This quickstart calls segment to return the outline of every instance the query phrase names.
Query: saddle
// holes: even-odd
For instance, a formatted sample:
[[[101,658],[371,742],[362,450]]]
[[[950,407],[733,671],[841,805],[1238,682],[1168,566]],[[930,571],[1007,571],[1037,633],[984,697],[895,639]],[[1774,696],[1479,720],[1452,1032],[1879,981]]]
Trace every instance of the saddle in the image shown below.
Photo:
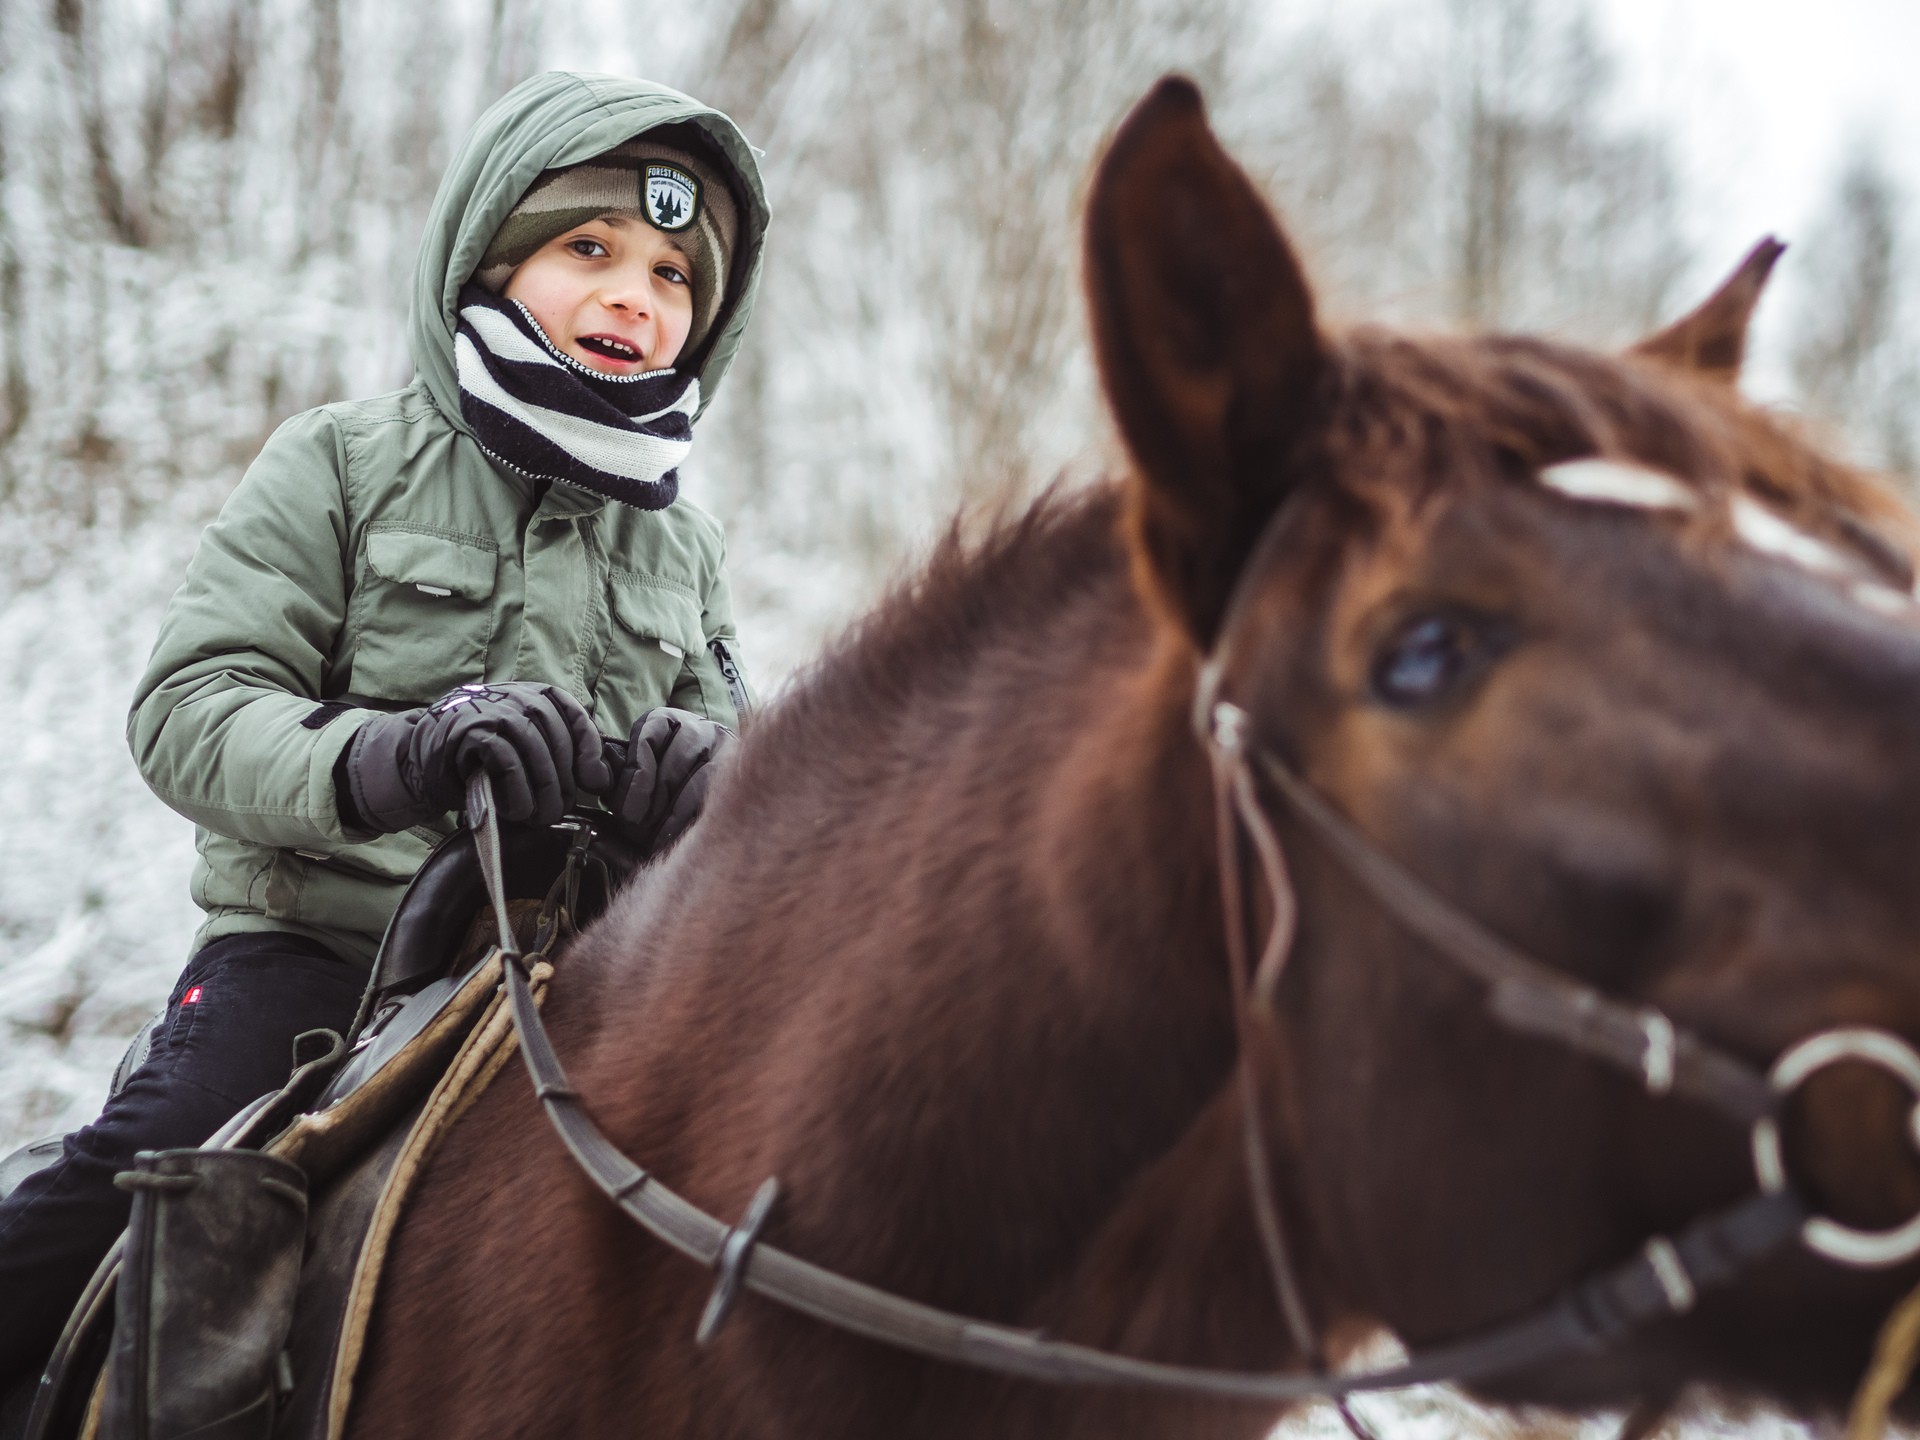
[[[322,1440],[340,1431],[388,1242],[407,1194],[436,1142],[511,1055],[515,1035],[502,1003],[497,935],[473,836],[463,827],[436,848],[414,876],[383,937],[357,1018],[347,1036],[311,1031],[296,1042],[295,1071],[286,1086],[249,1106],[200,1149],[148,1153],[115,1181],[135,1194],[131,1223],[82,1295],[42,1380],[24,1433],[28,1440],[209,1437],[231,1440]],[[557,943],[597,916],[644,856],[599,827],[605,817],[575,815],[555,826],[501,835],[509,914],[542,988]]]

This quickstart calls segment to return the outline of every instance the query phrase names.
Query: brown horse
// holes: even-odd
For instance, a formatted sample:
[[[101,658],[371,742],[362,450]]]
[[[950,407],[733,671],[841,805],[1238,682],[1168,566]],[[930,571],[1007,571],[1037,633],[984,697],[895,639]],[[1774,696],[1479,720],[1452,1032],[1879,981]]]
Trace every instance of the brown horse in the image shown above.
[[[1920,630],[1907,517],[1887,493],[1741,402],[1729,384],[1769,250],[1703,309],[1624,358],[1518,337],[1431,339],[1321,328],[1302,271],[1262,200],[1212,138],[1193,88],[1166,81],[1126,121],[1098,172],[1087,209],[1088,285],[1101,375],[1136,469],[1122,484],[1049,499],[978,547],[953,542],[760,719],[698,828],[561,957],[547,1016],[575,1084],[620,1147],[703,1208],[734,1217],[769,1174],[784,1185],[766,1240],[899,1295],[1143,1357],[1248,1370],[1297,1364],[1262,1258],[1241,1150],[1235,998],[1228,976],[1209,765],[1190,721],[1198,669],[1239,586],[1227,683],[1262,746],[1286,757],[1379,848],[1505,940],[1614,996],[1649,1005],[1761,1068],[1810,1030],[1855,1023],[1920,1034]],[[1550,1041],[1517,1035],[1269,794],[1298,895],[1299,926],[1257,1072],[1280,1212],[1310,1314],[1339,1353],[1384,1325],[1417,1349],[1510,1317],[1754,1186],[1744,1131]],[[892,1351],[749,1297],[710,1347],[693,1342],[710,1276],[632,1227],[570,1163],[515,1065],[454,1129],[403,1224],[351,1416],[356,1436],[1259,1436],[1276,1407],[1010,1381]],[[1857,1273],[1795,1247],[1615,1349],[1510,1375],[1491,1394],[1579,1407],[1622,1402],[1697,1379],[1816,1408],[1843,1399],[1910,1267]],[[1810,1082],[1789,1115],[1788,1165],[1819,1207],[1857,1226],[1893,1226],[1920,1206],[1902,1091],[1875,1070],[1843,1065]]]

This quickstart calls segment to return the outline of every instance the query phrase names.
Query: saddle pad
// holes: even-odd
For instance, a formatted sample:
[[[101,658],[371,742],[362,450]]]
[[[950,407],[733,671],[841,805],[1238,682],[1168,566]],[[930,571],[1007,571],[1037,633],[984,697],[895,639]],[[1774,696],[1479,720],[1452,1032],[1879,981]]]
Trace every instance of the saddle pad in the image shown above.
[[[324,1408],[317,1417],[325,1424],[305,1431],[276,1431],[277,1435],[307,1440],[339,1440],[345,1429],[357,1371],[393,1234],[417,1179],[438,1143],[512,1058],[518,1044],[505,998],[496,987],[502,964],[496,950],[482,968],[497,983],[483,1014],[406,1132],[404,1142],[395,1150],[360,1246],[340,1318]],[[528,970],[535,1002],[542,1002],[553,967],[542,960]]]
[[[497,952],[492,952],[459,981],[450,996],[422,994],[412,1004],[430,1008],[430,1018],[407,1041],[404,1047],[364,1078],[358,1086],[324,1107],[301,1114],[262,1148],[268,1153],[298,1165],[306,1172],[311,1193],[321,1191],[341,1168],[379,1142],[445,1073],[458,1048],[498,994],[502,974]],[[404,1011],[394,1028],[405,1029]]]
[[[502,979],[497,949],[484,941],[482,925],[491,915],[476,916],[454,973],[406,1000],[385,1025],[356,1047],[312,1109],[298,1116],[262,1148],[303,1168],[312,1194],[319,1194],[339,1170],[379,1143],[445,1073],[461,1040],[469,1033]],[[511,901],[516,934],[523,946],[531,942],[540,909],[538,902]]]

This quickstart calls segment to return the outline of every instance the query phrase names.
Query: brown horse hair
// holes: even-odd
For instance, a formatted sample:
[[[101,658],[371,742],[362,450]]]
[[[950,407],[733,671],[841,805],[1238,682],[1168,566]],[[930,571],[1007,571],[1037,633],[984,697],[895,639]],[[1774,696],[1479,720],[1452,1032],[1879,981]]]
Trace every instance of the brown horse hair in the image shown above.
[[[685,840],[642,873],[560,959],[547,1013],[556,1046],[598,1123],[631,1156],[712,1214],[737,1215],[769,1173],[783,1182],[768,1241],[918,1300],[1160,1360],[1252,1369],[1296,1365],[1260,1260],[1237,1138],[1236,1061],[1206,763],[1189,725],[1195,675],[1236,583],[1256,582],[1236,682],[1257,734],[1321,745],[1299,767],[1375,840],[1493,930],[1764,1063],[1788,1039],[1843,1021],[1920,1034],[1906,939],[1920,923],[1911,816],[1920,805],[1919,640],[1785,565],[1712,566],[1738,550],[1733,501],[1747,495],[1906,589],[1915,525],[1878,479],[1818,453],[1792,423],[1747,405],[1725,384],[1752,296],[1700,318],[1670,347],[1614,358],[1539,339],[1322,332],[1285,236],[1208,130],[1193,87],[1166,81],[1120,130],[1089,198],[1089,299],[1103,381],[1135,469],[1082,490],[1058,488],[974,541],[958,529],[764,712]],[[1384,1323],[1418,1346],[1501,1320],[1751,1185],[1743,1136],[1655,1102],[1551,1046],[1513,1039],[1321,854],[1287,834],[1302,922],[1259,1071],[1271,1087],[1276,1179],[1310,1303],[1339,1350]],[[710,1278],[638,1233],[576,1173],[513,1067],[446,1137],[401,1223],[352,1418],[355,1435],[949,1436],[1255,1439],[1274,1423],[1270,1408],[1023,1385],[910,1358],[748,1298],[710,1348],[691,1341]],[[1503,1395],[1579,1406],[1632,1400],[1704,1376],[1816,1406],[1850,1380],[1897,1281],[1785,1264],[1750,1293]],[[1439,578],[1498,569],[1512,540],[1582,563],[1593,593],[1529,570],[1511,593],[1597,647],[1639,623],[1635,705],[1615,705],[1599,663],[1552,632],[1504,674],[1429,710],[1391,707],[1365,688],[1377,650],[1339,629],[1345,584],[1387,592],[1433,553]],[[1915,1167],[1883,1163],[1906,1118],[1884,1091],[1848,1082],[1809,1099],[1824,1193],[1901,1216],[1920,1200]],[[1639,463],[1693,486],[1698,512],[1675,522],[1561,502],[1535,482],[1544,466],[1591,455]],[[1771,635],[1729,647],[1757,594],[1800,639],[1786,678]],[[1258,537],[1273,523],[1293,547],[1245,577]]]

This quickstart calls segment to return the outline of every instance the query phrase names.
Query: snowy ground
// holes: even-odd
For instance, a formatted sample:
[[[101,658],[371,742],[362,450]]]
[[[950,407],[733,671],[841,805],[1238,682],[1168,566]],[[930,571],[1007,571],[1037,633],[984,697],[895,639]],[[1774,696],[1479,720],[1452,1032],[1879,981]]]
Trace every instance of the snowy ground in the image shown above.
[[[193,848],[191,827],[149,793],[134,770],[122,733],[129,697],[152,641],[161,608],[176,583],[192,542],[191,532],[155,525],[130,540],[96,535],[63,556],[52,578],[0,601],[0,672],[7,697],[0,749],[0,835],[0,1149],[84,1122],[97,1110],[113,1067],[140,1021],[161,1003],[184,958],[199,914],[186,893]]]

